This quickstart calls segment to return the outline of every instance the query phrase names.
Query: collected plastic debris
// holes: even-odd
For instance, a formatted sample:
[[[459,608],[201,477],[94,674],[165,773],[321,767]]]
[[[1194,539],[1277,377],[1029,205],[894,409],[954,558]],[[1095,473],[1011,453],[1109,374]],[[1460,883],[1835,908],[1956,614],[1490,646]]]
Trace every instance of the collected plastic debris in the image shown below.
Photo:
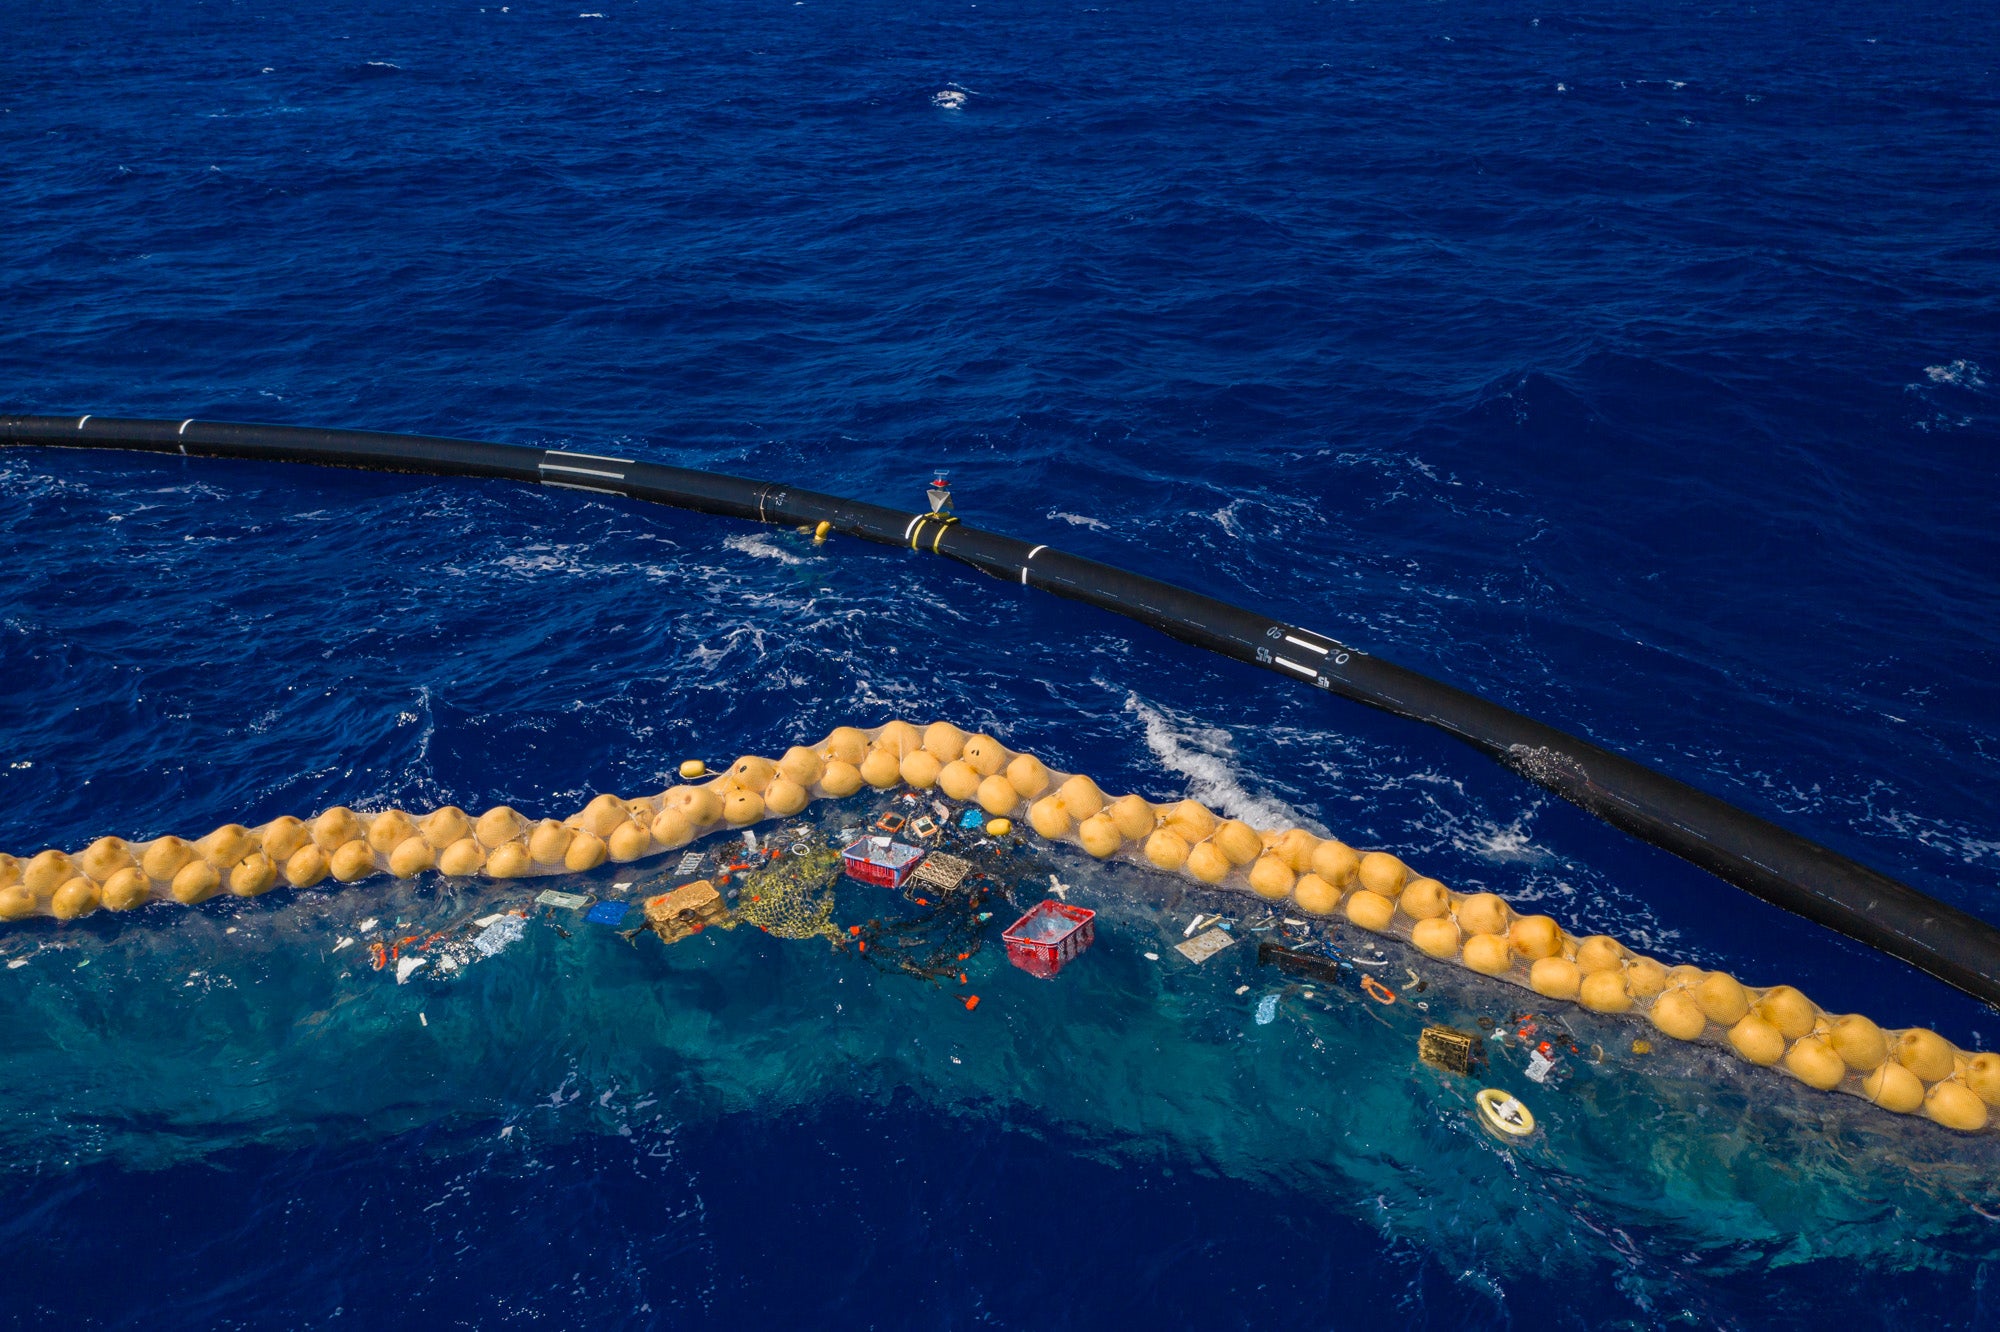
[[[623,924],[631,909],[631,903],[606,901],[592,907],[586,914],[585,919],[591,923],[607,925],[615,928]]]
[[[420,956],[405,956],[398,960],[396,970],[396,979],[398,985],[406,984],[411,975],[417,970],[427,965],[430,959]]]
[[[941,893],[947,893],[959,888],[973,868],[969,861],[940,852],[932,852],[927,855],[912,875],[912,882],[921,883],[936,889]]]
[[[1008,957],[1013,965],[1039,978],[1052,978],[1070,961],[1090,946],[1094,939],[1094,911],[1047,898],[1031,909],[1002,934]]]
[[[1545,1084],[1556,1066],[1554,1060],[1538,1048],[1531,1054],[1529,1062],[1525,1070],[1525,1077],[1538,1084]]]
[[[741,918],[774,937],[800,939],[818,936],[837,941],[840,933],[831,921],[835,902],[833,888],[843,863],[842,856],[825,845],[808,844],[808,850],[776,859],[745,876],[737,900],[737,912]]]
[[[1257,960],[1260,965],[1275,964],[1283,973],[1309,976],[1330,982],[1339,980],[1340,964],[1334,959],[1318,954],[1293,949],[1268,941],[1258,941]]]
[[[1267,994],[1260,999],[1256,1007],[1254,1018],[1256,1025],[1270,1025],[1275,1019],[1279,998],[1277,994]]]
[[[962,829],[976,829],[980,828],[986,817],[982,810],[975,808],[965,810],[958,822],[958,826]]]
[[[887,836],[868,836],[858,839],[841,853],[848,876],[864,882],[890,888],[901,888],[925,853],[921,848],[898,842]]]
[[[1533,1115],[1522,1102],[1508,1093],[1492,1088],[1484,1088],[1477,1093],[1475,1099],[1483,1121],[1491,1129],[1508,1137],[1519,1138],[1527,1137],[1535,1131],[1535,1121]]]
[[[1206,931],[1190,940],[1175,946],[1177,951],[1194,963],[1201,964],[1235,942],[1230,932],[1217,928]]]
[[[728,910],[715,886],[707,880],[700,880],[648,899],[643,903],[646,921],[665,943],[671,944],[697,933],[711,924],[722,924],[727,920]]]
[[[488,957],[494,956],[524,936],[525,922],[521,916],[505,914],[484,927],[471,941],[474,948],[481,954]]]
[[[549,890],[544,890],[535,899],[536,905],[568,910],[580,910],[589,906],[593,899],[586,895]]]
[[[1466,1075],[1471,1073],[1476,1062],[1483,1063],[1483,1046],[1475,1035],[1447,1026],[1433,1025],[1425,1027],[1419,1036],[1418,1049],[1419,1057],[1425,1063],[1451,1073]]]

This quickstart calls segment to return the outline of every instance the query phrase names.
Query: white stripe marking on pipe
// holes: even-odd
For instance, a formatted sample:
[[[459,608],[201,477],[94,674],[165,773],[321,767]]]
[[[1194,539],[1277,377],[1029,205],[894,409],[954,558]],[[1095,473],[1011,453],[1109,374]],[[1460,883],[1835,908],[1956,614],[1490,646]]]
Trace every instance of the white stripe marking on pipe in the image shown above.
[[[621,482],[626,479],[622,473],[605,471],[597,469],[574,467],[543,462],[538,465],[542,471],[556,471],[581,475],[598,477]]]
[[[1284,641],[1325,655],[1329,652],[1328,648],[1300,639],[1289,634],[1284,635]]]
[[[903,534],[903,540],[909,541],[916,527],[931,515],[925,514],[919,514],[912,518],[911,522],[907,525]]]
[[[1026,561],[1030,561],[1041,551],[1047,548],[1045,544],[1037,546],[1030,550],[1025,558],[1021,571],[1020,584],[1026,586],[1028,582],[1028,576],[1029,570]]]
[[[626,497],[622,491],[579,483],[560,481],[544,477],[540,483],[546,486],[584,491],[592,493]]]
[[[630,461],[622,458],[599,455],[591,455],[559,450],[547,450],[544,457],[560,457],[615,464],[621,466],[629,465]]]
[[[182,423],[176,435],[183,435],[188,425],[192,424],[196,418],[190,418],[182,422]]]
[[[1030,561],[1039,553],[1047,548],[1046,544],[1034,546],[1025,558]]]
[[[87,414],[79,418],[76,429],[81,430],[89,419],[91,414]]]
[[[1273,659],[1276,664],[1286,667],[1308,678],[1316,678],[1318,673],[1315,669],[1292,661],[1282,656],[1275,656]]]

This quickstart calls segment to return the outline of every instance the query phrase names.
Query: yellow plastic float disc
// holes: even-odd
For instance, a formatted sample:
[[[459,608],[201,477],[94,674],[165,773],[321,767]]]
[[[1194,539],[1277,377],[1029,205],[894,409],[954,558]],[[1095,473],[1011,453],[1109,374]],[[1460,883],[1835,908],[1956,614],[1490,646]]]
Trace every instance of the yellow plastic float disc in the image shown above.
[[[1515,1097],[1497,1089],[1487,1088],[1479,1091],[1475,1098],[1482,1116],[1486,1123],[1497,1131],[1512,1137],[1527,1137],[1535,1131],[1535,1120],[1528,1108]]]
[[[691,759],[682,763],[679,768],[679,774],[685,780],[694,780],[706,775],[706,765],[701,759]]]
[[[1011,832],[1013,826],[1010,820],[1005,818],[996,818],[989,821],[985,826],[984,830],[988,835],[996,837],[1003,836]]]

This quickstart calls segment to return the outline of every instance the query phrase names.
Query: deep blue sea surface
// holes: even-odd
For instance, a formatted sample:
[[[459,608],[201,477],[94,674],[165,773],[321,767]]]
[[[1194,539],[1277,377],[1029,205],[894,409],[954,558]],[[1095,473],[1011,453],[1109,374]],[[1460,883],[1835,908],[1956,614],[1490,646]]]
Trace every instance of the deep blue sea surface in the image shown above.
[[[1389,3],[663,3],[30,5],[0,4],[0,410],[266,421],[450,434],[671,460],[913,507],[943,467],[966,520],[1273,610],[1639,757],[1975,912],[2000,920],[2000,49],[1986,5]],[[1688,1051],[1626,1057],[1629,1026],[1582,1030],[1610,1054],[1531,1089],[1510,1049],[1494,1069],[1545,1121],[1533,1147],[1504,1149],[1471,1128],[1465,1085],[1414,1061],[1415,1012],[1279,985],[1239,949],[1198,970],[1172,954],[1192,907],[1155,880],[1051,860],[1105,914],[1096,947],[1052,984],[978,956],[979,1009],[811,942],[715,932],[672,949],[548,923],[458,980],[395,983],[332,946],[375,915],[442,921],[486,905],[441,886],[368,886],[6,928],[0,1013],[0,1326],[39,1327],[1894,1327],[2000,1326],[2000,1158],[1992,1147]],[[0,850],[157,835],[348,804],[572,811],[596,791],[657,791],[682,758],[777,752],[839,723],[947,717],[1117,786],[1320,827],[1642,946],[1993,1049],[2000,1020],[1954,993],[1603,827],[1445,738],[943,561],[549,489],[121,454],[8,449],[0,468]],[[1439,975],[1438,1015],[1523,1001]]]

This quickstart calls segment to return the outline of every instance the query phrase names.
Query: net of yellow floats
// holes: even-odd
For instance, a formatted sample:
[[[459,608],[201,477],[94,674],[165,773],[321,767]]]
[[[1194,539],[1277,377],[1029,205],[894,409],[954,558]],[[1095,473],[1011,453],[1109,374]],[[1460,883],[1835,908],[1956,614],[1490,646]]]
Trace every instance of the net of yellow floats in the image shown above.
[[[168,900],[192,905],[222,893],[253,897],[274,888],[428,873],[508,879],[588,870],[672,851],[710,832],[797,814],[813,801],[908,786],[976,804],[993,817],[1021,817],[1041,838],[1073,844],[1097,859],[1121,857],[1263,899],[1401,939],[1428,956],[1603,1014],[1628,1014],[1680,1042],[1708,1042],[1823,1091],[1851,1093],[1898,1114],[1918,1113],[1958,1131],[1985,1130],[2000,1102],[2000,1054],[1966,1052],[1930,1029],[1885,1029],[1864,1015],[1827,1013],[1793,986],[1747,986],[1732,975],[1645,957],[1603,934],[1577,938],[1550,916],[1519,914],[1497,894],[1456,892],[1384,850],[1361,850],[1300,828],[1259,830],[1188,800],[1159,805],[1133,793],[1111,797],[1086,776],[1052,770],[1037,758],[947,723],[892,722],[873,729],[838,727],[818,744],[792,747],[776,759],[748,754],[717,775],[640,798],[601,794],[568,818],[531,820],[504,805],[475,816],[453,806],[429,812],[326,810],[309,820],[284,816],[253,828],[230,823],[192,841],[171,835],[140,843],[107,836],[74,853],[50,848],[26,859],[0,854],[0,921],[47,915],[66,920]]]

